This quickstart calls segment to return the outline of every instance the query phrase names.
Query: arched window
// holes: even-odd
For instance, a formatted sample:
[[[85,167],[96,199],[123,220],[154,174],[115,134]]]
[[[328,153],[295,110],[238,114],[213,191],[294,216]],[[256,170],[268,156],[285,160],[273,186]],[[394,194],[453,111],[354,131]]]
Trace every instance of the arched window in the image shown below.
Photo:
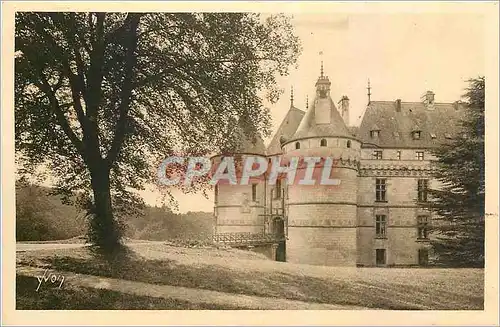
[[[349,139],[347,142],[347,148],[351,148],[351,142]]]
[[[295,149],[300,149],[300,142],[296,142],[295,145]]]
[[[320,142],[320,146],[322,147],[326,147],[327,145],[327,140],[326,139],[322,139]]]

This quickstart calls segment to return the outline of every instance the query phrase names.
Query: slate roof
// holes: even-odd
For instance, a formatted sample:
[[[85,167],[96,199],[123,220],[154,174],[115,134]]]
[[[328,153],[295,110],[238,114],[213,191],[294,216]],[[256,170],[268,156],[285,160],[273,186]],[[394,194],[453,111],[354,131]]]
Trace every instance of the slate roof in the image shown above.
[[[371,101],[367,108],[360,126],[357,137],[363,142],[363,147],[408,148],[430,148],[435,147],[444,142],[451,136],[457,133],[460,126],[459,122],[464,113],[464,106],[456,103],[435,103],[433,110],[429,110],[423,102],[401,102],[401,110],[397,111],[396,101]],[[420,139],[414,139],[412,132],[416,130],[420,130]],[[379,136],[372,138],[370,134],[371,130],[379,130]]]
[[[236,124],[232,132],[232,139],[234,140],[231,145],[228,145],[226,149],[221,152],[226,153],[242,153],[257,154],[266,155],[266,148],[263,141],[262,137],[258,136],[254,138],[250,138],[246,135],[242,126]]]
[[[349,126],[347,127],[349,131],[353,137],[357,137],[357,136],[359,132],[359,127],[357,126]]]
[[[241,140],[242,140],[239,146],[238,152],[243,153],[261,154],[264,155],[266,154],[266,148],[263,139],[257,136],[255,140],[251,140],[242,133]]]
[[[290,139],[296,131],[301,121],[305,114],[305,112],[293,106],[291,106],[285,117],[281,123],[278,129],[274,135],[267,149],[267,154],[272,155],[282,153],[280,139],[283,138],[286,140]]]
[[[334,103],[330,97],[324,99],[316,98],[302,120],[297,130],[292,138],[293,140],[302,138],[311,137],[345,136],[352,137],[352,135],[347,128],[343,120]],[[316,124],[315,117],[316,109],[325,109],[324,106],[328,106],[328,110],[330,111],[330,123],[326,124]]]

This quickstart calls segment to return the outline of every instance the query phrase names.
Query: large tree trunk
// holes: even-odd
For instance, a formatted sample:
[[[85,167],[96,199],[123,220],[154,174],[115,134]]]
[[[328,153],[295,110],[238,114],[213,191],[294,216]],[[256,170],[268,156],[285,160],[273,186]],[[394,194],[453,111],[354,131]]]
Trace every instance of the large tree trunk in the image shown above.
[[[110,171],[104,167],[96,167],[91,173],[91,181],[94,197],[94,211],[91,217],[89,233],[89,237],[91,242],[106,252],[112,252],[120,248],[121,233],[121,229],[118,223],[114,218],[113,214],[110,187]]]

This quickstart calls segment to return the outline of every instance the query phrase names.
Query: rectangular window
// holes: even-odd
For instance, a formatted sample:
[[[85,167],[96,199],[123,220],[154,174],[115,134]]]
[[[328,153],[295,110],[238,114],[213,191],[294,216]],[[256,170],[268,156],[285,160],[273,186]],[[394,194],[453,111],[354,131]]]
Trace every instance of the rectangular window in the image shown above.
[[[376,201],[378,202],[382,202],[386,201],[386,179],[376,179]]]
[[[422,151],[417,151],[416,154],[416,160],[424,160],[424,152]]]
[[[376,265],[385,265],[386,263],[386,250],[384,249],[376,249]]]
[[[396,155],[397,159],[397,160],[401,160],[401,151],[397,151]]]
[[[387,223],[386,215],[376,215],[375,230],[376,228],[376,237],[379,238],[384,238],[386,237]]]
[[[218,192],[219,194],[218,190],[218,186],[216,183],[214,191],[214,199],[215,197],[214,202],[217,203],[218,203],[218,194],[219,196]]]
[[[419,179],[417,182],[418,201],[421,202],[425,202],[427,201],[428,185],[428,180],[424,179]]]
[[[427,216],[418,216],[417,219],[417,238],[419,239],[423,239],[427,240],[428,239],[429,221],[429,217]]]
[[[281,180],[279,179],[276,180],[275,190],[275,194],[274,198],[277,199],[281,199],[281,192],[282,194],[281,185]]]
[[[257,201],[257,184],[252,184],[252,201],[255,202]]]
[[[372,158],[376,160],[381,160],[382,158],[382,151],[374,151],[372,155]]]

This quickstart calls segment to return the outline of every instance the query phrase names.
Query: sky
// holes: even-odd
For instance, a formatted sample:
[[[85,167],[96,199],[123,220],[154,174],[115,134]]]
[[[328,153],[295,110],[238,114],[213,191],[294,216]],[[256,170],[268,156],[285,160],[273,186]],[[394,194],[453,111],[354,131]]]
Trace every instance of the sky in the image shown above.
[[[278,127],[290,107],[290,88],[294,88],[294,105],[300,109],[305,110],[306,95],[311,101],[314,97],[315,83],[320,73],[321,60],[324,62],[324,72],[331,81],[331,97],[337,102],[344,94],[350,98],[350,125],[359,125],[367,103],[367,80],[371,83],[371,99],[393,101],[399,98],[403,101],[420,101],[420,97],[429,89],[435,93],[435,102],[452,102],[458,100],[463,93],[467,79],[485,74],[484,63],[483,17],[476,14],[457,13],[449,14],[335,14],[295,14],[292,20],[296,34],[301,40],[303,51],[298,60],[298,67],[292,69],[288,76],[278,78],[279,85],[284,89],[284,93],[277,104],[270,106],[274,132]],[[187,195],[174,191],[179,207],[179,212],[196,211],[213,212],[213,198],[206,199],[201,195],[195,194]],[[142,193],[146,201],[153,205],[157,203],[158,191],[150,190]]]

